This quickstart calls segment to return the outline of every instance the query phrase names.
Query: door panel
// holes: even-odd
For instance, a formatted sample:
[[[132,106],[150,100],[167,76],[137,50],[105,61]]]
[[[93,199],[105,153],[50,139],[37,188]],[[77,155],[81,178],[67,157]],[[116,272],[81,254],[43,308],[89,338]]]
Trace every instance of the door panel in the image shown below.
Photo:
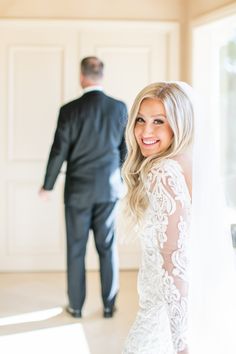
[[[57,118],[59,106],[64,102],[76,94],[74,77],[78,74],[75,39],[71,33],[60,29],[46,28],[43,24],[29,25],[14,22],[0,27],[1,42],[0,47],[1,61],[0,65],[1,79],[1,130],[4,136],[0,143],[3,153],[0,158],[1,174],[1,217],[2,215],[0,246],[0,270],[36,270],[61,269],[65,267],[63,202],[62,197],[63,177],[59,178],[55,191],[49,203],[42,203],[37,195],[38,189],[42,183],[46,161],[52,140]]]

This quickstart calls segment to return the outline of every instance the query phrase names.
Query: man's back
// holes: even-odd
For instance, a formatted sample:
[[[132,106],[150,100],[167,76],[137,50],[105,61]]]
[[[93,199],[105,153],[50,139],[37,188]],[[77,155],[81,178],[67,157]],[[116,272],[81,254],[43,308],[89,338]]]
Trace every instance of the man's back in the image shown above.
[[[68,166],[67,174],[71,177],[75,178],[86,175],[88,173],[95,173],[97,169],[102,175],[106,168],[114,169],[120,166],[120,154],[123,142],[123,137],[127,116],[126,109],[124,103],[107,96],[101,91],[92,91],[85,94],[78,99],[62,107],[62,111],[70,122],[71,136],[70,149],[67,160]]]
[[[86,93],[79,98],[61,107],[57,128],[49,160],[45,181],[50,185],[54,178],[54,173],[61,165],[62,160],[67,160],[67,167],[65,189],[65,203],[69,205],[85,205],[116,200],[121,196],[122,188],[120,173],[120,164],[125,155],[124,131],[127,118],[127,110],[124,103],[106,95],[101,91],[95,90]]]

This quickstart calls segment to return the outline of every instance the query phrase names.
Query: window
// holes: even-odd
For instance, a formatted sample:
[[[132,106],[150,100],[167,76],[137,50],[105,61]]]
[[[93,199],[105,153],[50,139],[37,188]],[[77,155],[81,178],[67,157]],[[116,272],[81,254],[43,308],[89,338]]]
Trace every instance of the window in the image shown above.
[[[212,23],[212,19],[207,23],[193,25],[193,85],[196,90],[200,92],[204,102],[204,114],[208,131],[211,135],[210,139],[214,139],[215,147],[214,154],[216,157],[223,185],[226,202],[226,214],[227,219],[231,225],[232,236],[234,245],[236,248],[236,16],[230,16]]]

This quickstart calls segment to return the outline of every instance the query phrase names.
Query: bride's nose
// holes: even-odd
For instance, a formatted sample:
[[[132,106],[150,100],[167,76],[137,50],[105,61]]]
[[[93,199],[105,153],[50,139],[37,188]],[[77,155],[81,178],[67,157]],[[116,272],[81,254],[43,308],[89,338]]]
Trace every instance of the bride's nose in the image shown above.
[[[149,136],[153,134],[154,130],[153,124],[149,123],[145,124],[143,131],[143,135],[148,137]]]

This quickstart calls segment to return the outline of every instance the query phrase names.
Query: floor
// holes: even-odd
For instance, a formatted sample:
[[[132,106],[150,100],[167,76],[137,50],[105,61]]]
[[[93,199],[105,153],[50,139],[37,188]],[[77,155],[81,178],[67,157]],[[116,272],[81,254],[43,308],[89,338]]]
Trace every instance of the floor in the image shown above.
[[[66,290],[66,278],[65,273],[0,273],[0,354],[27,353],[66,353],[69,349],[69,354],[121,354],[123,343],[137,311],[137,294],[136,289],[137,273],[133,271],[121,271],[120,276],[120,290],[117,302],[118,311],[112,319],[103,319],[102,314],[102,307],[100,296],[99,274],[95,272],[87,272],[87,297],[83,312],[83,318],[78,320],[73,318],[65,312],[64,308],[67,303]]]

